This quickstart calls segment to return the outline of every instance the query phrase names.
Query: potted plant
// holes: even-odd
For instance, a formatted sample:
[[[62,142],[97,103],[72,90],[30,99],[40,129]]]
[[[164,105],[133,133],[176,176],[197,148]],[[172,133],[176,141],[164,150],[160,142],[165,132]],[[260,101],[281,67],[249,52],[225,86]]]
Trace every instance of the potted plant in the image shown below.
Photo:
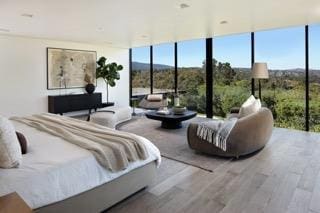
[[[96,79],[101,78],[105,81],[106,85],[106,89],[107,103],[109,102],[108,95],[109,97],[108,90],[108,86],[114,87],[116,84],[116,80],[120,80],[120,76],[119,71],[123,70],[123,66],[118,64],[114,62],[110,63],[106,63],[106,58],[102,56],[99,59],[97,62],[96,75]]]

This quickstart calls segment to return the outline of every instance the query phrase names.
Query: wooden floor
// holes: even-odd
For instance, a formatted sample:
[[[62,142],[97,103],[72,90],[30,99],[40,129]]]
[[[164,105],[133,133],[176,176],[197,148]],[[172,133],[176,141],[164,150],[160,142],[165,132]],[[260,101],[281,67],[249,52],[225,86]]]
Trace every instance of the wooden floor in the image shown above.
[[[273,136],[273,140],[260,152],[248,158],[238,160],[225,164],[212,173],[197,168],[164,158],[161,166],[158,171],[158,175],[155,184],[120,203],[108,211],[114,213],[121,212],[125,213],[162,212],[170,213],[177,212],[208,212],[212,213],[217,212],[225,213],[240,212],[250,213],[261,212],[275,213],[280,212],[297,212],[320,213],[320,134],[282,129],[276,129]]]

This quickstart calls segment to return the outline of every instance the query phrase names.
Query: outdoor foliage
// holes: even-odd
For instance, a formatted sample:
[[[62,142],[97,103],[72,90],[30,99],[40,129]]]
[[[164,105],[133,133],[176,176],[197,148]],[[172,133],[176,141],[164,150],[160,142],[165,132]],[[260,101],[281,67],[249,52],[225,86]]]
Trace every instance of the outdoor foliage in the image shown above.
[[[280,127],[304,130],[305,126],[305,75],[304,70],[298,69],[292,70],[270,70],[270,79],[261,81],[262,89],[262,104],[271,110],[275,119],[275,126]],[[251,76],[249,68],[232,68],[231,63],[222,63],[213,59],[213,112],[216,117],[226,117],[232,107],[240,107],[243,102],[251,95]],[[205,64],[201,67],[183,67],[178,69],[178,90],[180,94],[180,103],[186,106],[190,109],[196,110],[200,113],[205,114],[206,103]],[[319,71],[311,71],[310,76],[310,131],[320,131],[320,77]],[[174,81],[173,69],[167,68],[168,69],[157,70],[154,74],[154,88],[173,89]],[[150,73],[143,70],[134,70],[132,76],[132,88],[150,88]],[[258,88],[256,82],[256,97],[258,94]]]

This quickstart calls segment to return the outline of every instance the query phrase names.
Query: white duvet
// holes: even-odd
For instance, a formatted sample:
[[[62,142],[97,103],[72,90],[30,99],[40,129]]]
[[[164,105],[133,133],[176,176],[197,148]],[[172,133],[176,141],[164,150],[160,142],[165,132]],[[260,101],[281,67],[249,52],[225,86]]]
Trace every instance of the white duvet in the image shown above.
[[[9,169],[0,169],[0,196],[16,191],[26,202],[33,209],[41,207],[73,196],[108,182],[134,169],[156,160],[159,165],[161,160],[159,150],[148,140],[141,137],[149,152],[149,156],[146,160],[130,163],[128,168],[119,172],[113,173],[100,166],[93,155],[88,151],[61,139],[18,122],[13,122],[17,131],[21,132],[26,136],[28,143],[28,153],[23,156],[22,163],[19,168]]]

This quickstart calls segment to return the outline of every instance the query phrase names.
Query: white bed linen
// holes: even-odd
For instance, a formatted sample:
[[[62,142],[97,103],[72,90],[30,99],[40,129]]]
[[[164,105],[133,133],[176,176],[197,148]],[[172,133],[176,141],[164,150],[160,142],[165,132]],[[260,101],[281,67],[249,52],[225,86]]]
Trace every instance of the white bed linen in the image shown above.
[[[130,163],[128,168],[119,172],[113,173],[100,166],[93,155],[88,151],[61,139],[18,122],[13,121],[17,131],[21,132],[26,136],[28,143],[28,153],[23,156],[22,162],[19,168],[9,169],[0,169],[0,196],[16,191],[26,202],[33,209],[41,207],[73,196],[108,182],[134,169],[142,166],[152,161],[156,160],[159,166],[161,161],[160,152],[151,142],[144,138],[143,141],[146,146],[149,153],[148,159],[141,161]]]

